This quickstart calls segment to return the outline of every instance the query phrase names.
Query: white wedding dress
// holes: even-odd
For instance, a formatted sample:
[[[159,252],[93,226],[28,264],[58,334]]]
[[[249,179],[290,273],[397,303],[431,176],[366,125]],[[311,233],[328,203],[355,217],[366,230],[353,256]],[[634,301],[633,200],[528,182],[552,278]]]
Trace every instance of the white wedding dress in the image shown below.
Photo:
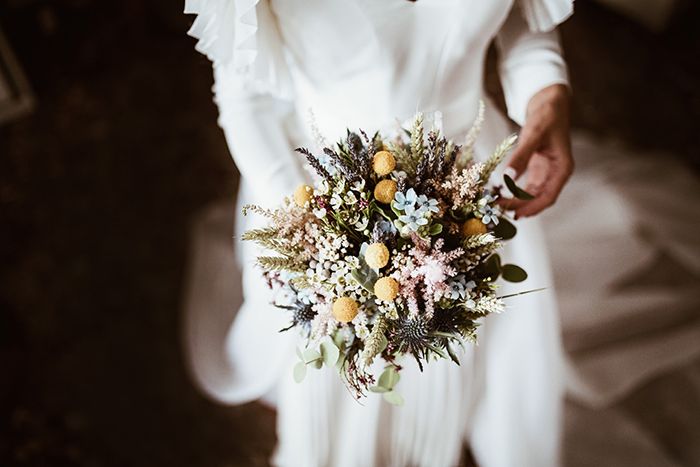
[[[514,129],[485,96],[483,79],[486,50],[494,38],[499,49],[499,67],[510,117],[522,125],[529,97],[548,85],[568,82],[554,27],[572,13],[572,1],[560,0],[343,0],[189,0],[185,12],[198,14],[190,33],[199,39],[198,48],[214,62],[216,101],[220,110],[220,122],[242,177],[238,202],[274,206],[309,176],[292,147],[314,145],[306,122],[308,109],[313,110],[319,131],[331,142],[343,135],[346,128],[391,131],[418,112],[441,112],[445,134],[459,143],[476,117],[479,100],[487,101],[486,119],[476,147],[476,157],[484,157]],[[519,234],[505,250],[506,259],[526,268],[530,276],[526,283],[503,287],[504,293],[549,286],[547,291],[510,299],[507,312],[487,318],[480,330],[479,345],[466,350],[460,367],[448,361],[431,362],[422,373],[408,360],[397,388],[406,401],[402,407],[390,406],[373,393],[358,404],[331,370],[312,371],[300,385],[292,381],[297,334],[277,332],[288,324],[286,314],[269,305],[269,294],[254,265],[256,248],[236,241],[236,254],[242,277],[244,300],[233,322],[218,322],[218,329],[228,329],[224,348],[217,348],[197,327],[197,320],[190,320],[190,350],[198,383],[212,397],[232,404],[263,398],[277,407],[278,441],[272,464],[286,466],[450,466],[458,464],[464,443],[469,445],[480,467],[547,466],[558,465],[563,378],[560,334],[546,245],[537,220],[518,221]],[[260,220],[238,217],[236,236]]]

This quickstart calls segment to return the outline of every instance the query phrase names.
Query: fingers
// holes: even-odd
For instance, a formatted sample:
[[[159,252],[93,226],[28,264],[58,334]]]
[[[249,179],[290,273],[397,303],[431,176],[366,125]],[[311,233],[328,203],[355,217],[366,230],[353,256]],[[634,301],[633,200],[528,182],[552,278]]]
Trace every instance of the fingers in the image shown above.
[[[514,198],[499,198],[497,202],[502,208],[508,211],[516,211],[520,209],[526,205],[531,201],[527,200],[524,200],[513,197]],[[525,191],[534,196],[535,198],[541,194],[544,187],[543,185],[535,185],[528,183],[525,187]],[[528,169],[528,178],[530,175]]]
[[[535,197],[539,196],[542,192],[545,183],[548,176],[550,161],[541,154],[536,152],[530,159],[527,168],[526,177],[527,175],[527,182],[523,187],[528,193]],[[528,201],[515,198],[500,198],[498,202],[505,210],[516,210],[524,206]]]
[[[557,162],[552,164],[550,173],[542,188],[541,193],[532,200],[519,204],[514,207],[516,218],[533,216],[541,212],[555,203],[564,186],[571,175],[573,171],[573,161],[569,158],[557,160]]]
[[[544,126],[534,123],[523,128],[519,137],[519,142],[512,154],[506,171],[515,172],[510,174],[515,180],[526,171],[531,157],[541,143],[541,139],[544,133]]]

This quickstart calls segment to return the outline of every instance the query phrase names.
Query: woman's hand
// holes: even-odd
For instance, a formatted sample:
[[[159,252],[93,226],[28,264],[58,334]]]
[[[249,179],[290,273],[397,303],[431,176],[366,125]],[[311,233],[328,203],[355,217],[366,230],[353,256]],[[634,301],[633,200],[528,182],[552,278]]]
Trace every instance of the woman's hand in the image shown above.
[[[515,211],[515,218],[532,216],[553,205],[573,171],[574,165],[572,156],[569,129],[569,91],[566,86],[558,84],[543,89],[533,96],[528,104],[526,121],[519,136],[519,144],[513,152],[506,172],[515,179],[526,172],[528,178],[523,188],[535,197],[531,200],[502,199],[501,203],[506,209]]]

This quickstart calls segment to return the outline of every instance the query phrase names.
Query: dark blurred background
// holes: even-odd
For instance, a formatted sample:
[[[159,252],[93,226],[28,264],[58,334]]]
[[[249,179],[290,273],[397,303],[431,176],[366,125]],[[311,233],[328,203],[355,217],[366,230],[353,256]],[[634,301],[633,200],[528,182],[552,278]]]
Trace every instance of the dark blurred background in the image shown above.
[[[217,199],[234,199],[238,176],[216,121],[217,112],[211,98],[211,65],[185,34],[192,19],[182,14],[179,1],[1,0],[0,26],[32,90],[21,110],[0,125],[0,461],[1,466],[224,466],[265,465],[274,444],[274,413],[257,404],[231,408],[214,405],[196,391],[183,364],[180,331],[183,293],[192,216]],[[697,2],[679,3],[667,21],[650,29],[597,3],[577,1],[575,16],[561,28],[574,88],[574,126],[644,151],[661,150],[682,160],[696,174],[700,166],[700,39],[697,32],[700,8]],[[673,452],[674,440],[665,444]]]

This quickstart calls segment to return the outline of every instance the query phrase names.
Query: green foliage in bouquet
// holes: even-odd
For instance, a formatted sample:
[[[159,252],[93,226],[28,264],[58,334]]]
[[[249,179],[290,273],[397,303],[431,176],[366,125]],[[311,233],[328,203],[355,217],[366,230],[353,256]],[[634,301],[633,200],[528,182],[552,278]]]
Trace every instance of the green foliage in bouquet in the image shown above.
[[[517,139],[509,136],[484,162],[474,162],[472,147],[483,118],[483,107],[462,148],[443,137],[438,129],[426,130],[420,113],[409,130],[391,139],[348,131],[347,136],[332,147],[324,146],[318,155],[305,148],[297,149],[319,178],[315,186],[301,185],[278,209],[270,210],[251,205],[244,209],[269,218],[268,226],[247,232],[242,239],[256,242],[269,253],[257,259],[275,293],[275,305],[290,312],[290,326],[283,330],[298,329],[306,339],[306,348],[297,352],[299,358],[293,377],[300,382],[309,367],[334,366],[358,398],[369,390],[380,393],[389,403],[401,403],[401,396],[394,390],[406,355],[414,359],[420,368],[432,358],[446,358],[459,364],[459,347],[476,339],[479,320],[504,309],[503,297],[498,297],[496,279],[519,282],[528,278],[523,268],[502,262],[498,253],[503,241],[514,237],[517,230],[497,204],[501,188],[488,182]],[[507,177],[504,182],[514,195],[525,200],[530,196]],[[373,362],[381,357],[386,367],[377,380],[372,373]]]

